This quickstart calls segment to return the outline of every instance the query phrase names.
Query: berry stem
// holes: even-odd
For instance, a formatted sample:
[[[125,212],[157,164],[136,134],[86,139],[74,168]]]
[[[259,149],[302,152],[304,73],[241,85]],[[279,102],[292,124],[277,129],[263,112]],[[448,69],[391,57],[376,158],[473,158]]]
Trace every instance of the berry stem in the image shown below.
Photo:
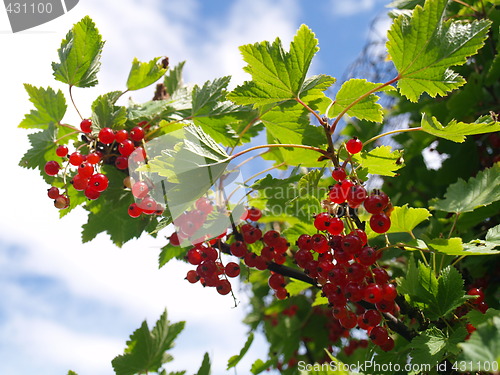
[[[81,120],[83,120],[83,118],[78,109],[73,98],[72,91],[72,89],[73,85],[70,85],[69,88],[69,93],[70,99],[73,105]]]
[[[260,118],[261,117],[257,116],[248,123],[242,131],[238,134],[238,138],[236,139],[235,143],[232,147],[229,153],[233,153],[235,149],[238,145],[243,136],[254,124],[260,120]]]
[[[263,145],[255,146],[242,151],[232,155],[226,161],[230,161],[238,157],[247,153],[258,149],[278,147],[282,147],[287,148],[285,147],[294,148],[299,148],[306,149],[320,153],[323,155],[328,157],[328,152],[319,148],[311,146],[296,144],[267,144]]]

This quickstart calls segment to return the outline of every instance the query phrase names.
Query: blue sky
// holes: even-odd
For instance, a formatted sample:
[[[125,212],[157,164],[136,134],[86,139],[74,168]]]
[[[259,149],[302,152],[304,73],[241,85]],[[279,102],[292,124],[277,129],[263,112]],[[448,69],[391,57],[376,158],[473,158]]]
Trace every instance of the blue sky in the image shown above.
[[[81,0],[68,14],[51,22],[18,34],[11,34],[6,12],[0,9],[0,46],[4,55],[0,62],[3,145],[0,149],[3,173],[0,189],[3,200],[0,226],[0,374],[21,375],[32,373],[39,375],[65,374],[70,368],[81,374],[112,375],[110,360],[122,351],[127,337],[145,318],[152,325],[166,306],[172,321],[187,320],[186,329],[179,338],[174,352],[175,360],[169,370],[188,370],[188,374],[196,372],[205,351],[211,353],[215,375],[223,374],[228,358],[238,352],[245,339],[246,329],[240,322],[245,313],[245,295],[236,293],[241,301],[239,308],[232,308],[233,300],[182,280],[189,267],[182,263],[170,264],[158,272],[157,254],[164,241],[143,237],[118,249],[103,235],[86,244],[80,244],[80,230],[85,218],[82,211],[76,211],[61,220],[46,195],[47,187],[35,172],[18,168],[17,163],[28,147],[26,132],[15,127],[31,108],[22,84],[26,82],[38,86],[51,86],[67,93],[67,87],[52,80],[50,65],[63,38],[72,25],[88,14],[93,18],[106,41],[97,88],[75,90],[75,99],[84,114],[89,112],[90,104],[97,95],[124,87],[131,61],[135,56],[144,61],[167,54],[173,64],[186,59],[185,82],[200,83],[224,75],[233,75],[232,86],[241,83],[246,77],[237,46],[280,37],[287,45],[302,22],[309,25],[318,37],[321,49],[313,63],[311,74],[326,73],[340,78],[351,61],[360,53],[372,19],[385,11],[385,0],[324,0],[313,2],[294,0],[169,0],[119,1]],[[249,364],[266,353],[264,340],[258,340],[238,369],[240,374],[248,373]],[[135,101],[149,100],[152,93],[146,90],[133,95]],[[69,107],[65,121],[75,124],[79,123],[75,111]]]

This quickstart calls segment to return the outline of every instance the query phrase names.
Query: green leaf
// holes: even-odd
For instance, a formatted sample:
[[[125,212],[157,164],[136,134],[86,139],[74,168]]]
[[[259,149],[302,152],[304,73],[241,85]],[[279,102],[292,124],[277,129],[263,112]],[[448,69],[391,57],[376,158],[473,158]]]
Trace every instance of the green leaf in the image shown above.
[[[391,227],[387,233],[391,233],[406,232],[410,233],[417,225],[426,220],[431,216],[430,212],[424,208],[414,208],[410,207],[409,208],[407,204],[400,207],[396,206],[391,213],[390,217],[391,221]]]
[[[164,78],[164,84],[167,94],[171,96],[183,85],[182,79],[182,75],[184,64],[185,66],[185,61],[178,63],[175,67],[170,69],[167,73]]]
[[[53,62],[52,66],[54,73],[55,79],[72,86],[83,87],[89,87],[94,86],[98,83],[97,76],[100,66],[100,57],[104,43],[100,34],[90,17],[85,16],[82,20],[73,26],[64,39],[58,52],[60,63]]]
[[[467,135],[474,135],[500,131],[500,122],[495,121],[489,116],[485,116],[480,118],[473,123],[458,122],[455,120],[450,121],[445,127],[433,116],[431,118],[428,114],[423,114],[421,125],[422,125],[422,130],[430,134],[459,143],[464,142]]]
[[[108,127],[115,129],[121,129],[127,120],[127,111],[125,107],[121,106],[116,106],[115,103],[122,93],[118,91],[114,91],[101,95],[93,102],[91,107],[93,112],[92,118],[94,131],[96,134],[101,128]]]
[[[402,151],[398,150],[392,151],[391,146],[379,146],[368,152],[362,151],[361,153],[353,155],[353,160],[359,163],[362,167],[367,169],[368,173],[381,175],[382,176],[388,176],[392,177],[396,175],[395,171],[403,167],[405,165],[401,162],[402,158]]]
[[[311,306],[315,306],[329,304],[328,298],[324,296],[322,296],[322,292],[321,290],[316,293],[315,299]]]
[[[447,339],[444,333],[435,327],[432,327],[413,339],[410,344],[412,349],[411,354],[412,360],[411,358],[412,364],[428,364],[434,367],[441,359],[445,353],[446,349],[446,343]]]
[[[334,103],[328,114],[329,117],[336,117],[351,104],[367,93],[381,86],[381,84],[369,82],[364,79],[350,79],[344,83],[336,95]],[[347,111],[347,115],[356,118],[374,122],[383,122],[383,109],[381,105],[377,103],[379,97],[373,93],[358,102]],[[395,89],[391,86],[385,86],[379,90],[382,91],[388,91]]]
[[[162,57],[157,57],[147,62],[141,62],[136,58],[134,58],[130,72],[127,81],[127,90],[138,90],[146,87],[152,84],[158,80],[166,73],[167,69],[163,67],[162,63],[158,63],[158,60]]]
[[[496,242],[500,242],[500,225],[497,225],[497,226],[490,228],[487,233],[485,238],[486,238],[487,241]]]
[[[189,249],[189,248],[178,246],[174,246],[169,243],[163,247],[162,248],[159,257],[159,268],[161,268],[167,263],[171,260],[175,258],[176,259],[183,260],[186,255]]]
[[[318,42],[313,33],[307,26],[302,25],[291,43],[289,52],[285,52],[278,37],[272,44],[266,42],[246,45],[239,47],[244,59],[249,64],[243,69],[252,76],[252,81],[248,81],[231,92],[227,97],[238,104],[260,106],[282,102],[300,97],[302,92],[309,90],[315,85],[320,85],[324,91],[327,81],[330,85],[335,81],[331,76],[319,82],[318,80],[305,82],[307,72],[313,57],[318,50]]]
[[[69,370],[67,375],[79,375],[77,373],[71,370]]]
[[[492,167],[479,172],[476,176],[471,178],[466,182],[460,178],[456,183],[449,186],[445,194],[445,199],[437,201],[432,208],[440,211],[460,213],[472,211],[479,207],[486,206],[496,201],[500,200],[500,163],[496,163]]]
[[[495,309],[490,307],[484,314],[478,310],[474,309],[473,309],[466,314],[467,321],[475,327],[480,326],[478,325],[482,324],[496,316],[500,316],[500,310]]]
[[[260,374],[261,373],[267,370],[275,361],[271,359],[265,362],[260,359],[258,359],[252,364],[251,369],[251,373],[254,375]]]
[[[204,356],[201,366],[196,375],[210,375],[211,373],[211,366],[210,359],[208,353],[205,353]]]
[[[134,203],[134,197],[127,191],[123,189],[123,179],[126,175],[111,165],[102,165],[102,172],[109,178],[109,186],[107,190],[102,193],[99,198],[86,204],[86,209],[89,211],[88,222],[82,226],[82,242],[88,242],[95,238],[99,233],[104,232],[108,233],[112,241],[119,247],[131,239],[140,237],[144,230],[155,226],[156,220],[153,216],[143,215],[137,218],[132,218],[126,213],[130,204]]]
[[[435,312],[437,317],[444,317],[456,309],[455,308],[461,305],[467,301],[468,297],[465,296],[463,280],[462,276],[457,269],[451,266],[449,266],[443,269],[438,280],[438,291],[436,301],[436,308]]]
[[[44,89],[43,87],[38,88],[28,84],[23,84],[30,98],[29,99],[35,106],[36,110],[31,110],[30,113],[25,115],[25,117],[18,126],[20,128],[33,129],[31,128],[46,129],[50,123],[59,123],[64,117],[67,107],[64,95],[59,89],[57,93],[51,88]]]
[[[422,93],[426,92],[432,97],[439,95],[443,96],[448,92],[463,85],[465,81],[461,76],[449,69],[452,66],[463,65],[467,61],[467,57],[475,54],[483,46],[491,22],[487,20],[481,20],[468,23],[453,20],[443,21],[444,15],[448,0],[427,0],[423,7],[417,5],[410,16],[406,13],[401,14],[393,23],[388,33],[387,49],[399,74],[398,87],[401,93],[411,101],[416,102]]]
[[[68,128],[60,126],[56,126],[52,123],[50,123],[47,128],[41,131],[34,133],[28,135],[31,147],[23,156],[19,164],[22,167],[32,169],[38,169],[46,182],[50,184],[54,183],[57,177],[48,176],[44,171],[44,167],[47,162],[52,160],[59,161],[62,159],[57,156],[55,152],[58,144],[57,140],[64,136],[64,141],[58,143],[65,143],[71,140],[75,140],[78,135],[74,134],[69,136],[68,135],[72,130]]]
[[[463,371],[480,372],[490,372],[494,363],[500,363],[500,314],[498,314],[476,326],[477,330],[471,334],[470,338],[466,342],[459,344],[463,352],[458,362],[459,366],[462,360],[468,367]]]
[[[463,244],[461,238],[456,237],[448,239],[438,238],[427,241],[427,244],[430,249],[449,255],[456,256],[485,255],[498,254],[500,250],[494,250],[495,248],[500,247],[500,243],[496,242],[481,240],[474,240],[468,243]]]
[[[250,333],[242,349],[241,349],[239,354],[233,356],[228,360],[227,369],[225,370],[229,370],[231,368],[235,367],[241,360],[247,352],[249,349],[254,339],[254,335],[251,331]]]
[[[291,280],[286,286],[286,288],[290,296],[295,296],[300,294],[305,290],[311,287],[312,285],[303,281],[299,280]]]
[[[167,311],[165,310],[157,322],[154,328],[150,331],[146,320],[142,323],[141,327],[134,331],[127,342],[127,346],[123,355],[116,356],[112,361],[112,365],[116,375],[133,375],[139,373],[154,372],[158,372],[163,363],[165,363],[165,352],[174,346],[174,340],[184,328],[185,322],[180,322],[171,324],[167,318]]]

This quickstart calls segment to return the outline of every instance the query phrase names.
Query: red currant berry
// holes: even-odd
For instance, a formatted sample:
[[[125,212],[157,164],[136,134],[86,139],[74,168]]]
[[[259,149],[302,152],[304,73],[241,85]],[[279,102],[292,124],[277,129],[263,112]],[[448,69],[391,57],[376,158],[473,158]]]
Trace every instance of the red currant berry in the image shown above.
[[[127,169],[128,167],[128,160],[127,158],[123,156],[118,156],[115,161],[115,165],[118,169],[123,170]]]
[[[116,142],[121,143],[123,143],[126,139],[127,141],[129,136],[127,130],[123,129],[122,129],[115,132],[115,138]]]
[[[342,240],[342,244],[341,242],[342,249],[349,253],[354,255],[360,253],[363,245],[361,240],[357,235],[353,234],[347,234]]]
[[[269,278],[268,283],[271,288],[277,290],[277,289],[285,287],[286,283],[283,275],[277,273],[273,273]]]
[[[368,266],[373,265],[376,261],[377,259],[377,255],[375,250],[371,247],[365,246],[358,255],[357,258],[358,262],[366,266]]]
[[[372,283],[365,288],[365,291],[364,300],[370,303],[376,304],[376,303],[380,302],[383,298],[383,289],[380,285]]]
[[[107,127],[101,129],[98,135],[99,141],[105,144],[111,144],[115,140],[115,136],[114,132],[111,128]]]
[[[213,210],[213,205],[211,201],[208,198],[204,197],[200,197],[195,203],[195,207],[199,210],[203,212],[207,215],[211,213]]]
[[[289,295],[288,291],[284,287],[275,290],[275,295],[278,300],[282,300],[286,299]]]
[[[189,282],[193,284],[199,281],[200,279],[200,277],[195,270],[191,270],[189,271],[188,271],[185,279]]]
[[[82,176],[83,175],[78,174],[76,175],[75,175],[71,181],[72,184],[75,190],[79,191],[83,191],[84,190],[88,187],[89,181],[89,179]]]
[[[346,143],[346,150],[351,154],[356,154],[360,152],[362,150],[363,144],[357,137],[355,137],[351,139]]]
[[[373,268],[372,271],[374,278],[374,279],[376,283],[381,285],[385,284],[389,281],[390,277],[387,272],[382,268]]]
[[[296,243],[297,247],[301,250],[311,250],[313,246],[311,236],[307,234],[303,234],[299,236]]]
[[[132,187],[132,193],[135,198],[142,199],[146,197],[149,192],[149,188],[147,184],[143,181],[136,181]]]
[[[60,195],[59,189],[56,187],[52,186],[52,187],[48,189],[47,194],[49,198],[53,199],[57,199]]]
[[[90,133],[92,129],[92,120],[88,119],[83,119],[80,124],[80,129],[81,127],[82,132],[86,133]]]
[[[346,329],[351,329],[357,326],[357,317],[355,313],[351,311],[347,310],[345,315],[339,319],[340,324]]]
[[[131,140],[127,139],[126,139],[120,143],[118,147],[118,150],[122,156],[127,157],[135,150],[135,146],[133,142]]]
[[[300,250],[295,253],[294,258],[298,266],[302,268],[305,268],[306,264],[312,260],[313,260],[313,256],[311,252],[308,250],[303,249],[305,250]]]
[[[241,241],[236,241],[230,245],[230,250],[231,254],[237,257],[244,257],[248,252],[246,245]]]
[[[365,245],[366,245],[368,240],[367,235],[365,231],[361,229],[355,229],[349,234],[354,234],[358,236],[361,240],[364,246]]]
[[[331,217],[330,213],[326,212],[323,212],[315,216],[314,225],[318,230],[322,231],[326,231],[330,224]]]
[[[201,264],[204,259],[202,252],[200,249],[195,247],[196,248],[192,248],[187,252],[186,257],[188,262],[193,265],[197,265]]]
[[[330,220],[330,224],[327,229],[327,230],[330,234],[335,236],[340,234],[343,232],[344,228],[344,224],[342,220],[336,217],[332,217]]]
[[[56,150],[56,155],[60,157],[64,157],[67,156],[68,152],[68,147],[64,145],[59,145]]]
[[[108,188],[109,182],[109,181],[106,175],[99,173],[97,173],[92,176],[89,181],[89,186],[93,186],[92,187],[99,192],[103,192],[104,191]]]
[[[68,197],[64,195],[59,195],[54,201],[54,206],[59,209],[64,209],[68,207],[69,207],[70,202]]]
[[[175,231],[169,238],[169,243],[173,246],[179,246],[180,244],[180,240],[178,235]],[[139,211],[141,211],[135,203],[131,204],[134,205]]]
[[[484,293],[481,289],[477,288],[473,288],[469,289],[467,294],[473,296],[477,296],[477,298],[469,300],[474,304],[478,304],[484,301]]]
[[[257,228],[256,228],[249,224],[244,224],[241,228],[241,232],[244,240],[247,244],[251,244],[261,239],[262,235],[261,229]]]
[[[74,152],[70,155],[69,160],[70,164],[74,166],[78,166],[83,163],[84,160],[84,156],[78,152],[76,152],[78,151]]]
[[[248,210],[248,219],[252,221],[258,221],[262,216],[262,211],[258,209],[253,207]]]
[[[82,176],[84,178],[90,178],[93,174],[94,173],[94,169],[93,165],[87,162],[83,162],[78,168],[78,174]]]
[[[383,233],[387,232],[390,228],[391,224],[390,218],[386,215],[383,213],[378,213],[380,214],[375,214],[371,216],[370,221],[370,226],[373,231],[377,233]]]
[[[145,133],[142,127],[138,126],[135,127],[130,130],[130,137],[133,141],[138,142],[140,142],[144,137]]]
[[[101,193],[96,189],[92,186],[88,186],[84,191],[85,196],[89,199],[92,200],[98,199]]]
[[[387,205],[384,201],[383,197],[377,194],[370,194],[372,195],[368,196],[364,202],[364,207],[368,213],[373,214],[378,214],[382,212],[383,210]]]
[[[370,332],[369,336],[372,341],[374,344],[379,346],[383,344],[387,341],[388,337],[388,333],[386,329],[385,328],[380,326],[375,326]]]
[[[352,263],[346,267],[347,276],[350,281],[354,281],[354,282],[363,280],[365,278],[367,269],[366,267],[358,263]]]
[[[368,325],[372,327],[379,325],[382,319],[381,316],[379,312],[375,310],[366,310],[364,314],[363,315],[363,321]]]
[[[485,314],[489,307],[487,303],[483,301],[476,305],[476,308],[481,312],[484,314]]]
[[[130,217],[135,218],[139,217],[142,213],[142,209],[138,207],[139,206],[135,203],[132,203],[128,208],[128,213]]]
[[[345,169],[341,167],[335,167],[332,172],[332,176],[335,180],[339,182],[344,180],[346,177],[347,176],[346,173]]]
[[[312,249],[318,253],[324,253],[328,251],[329,249],[329,244],[327,238],[322,234],[316,234],[312,236]]]
[[[395,343],[392,337],[388,336],[387,340],[380,345],[381,350],[382,350],[386,352],[390,351],[394,349]]]
[[[466,329],[469,334],[474,333],[472,332],[476,331],[476,327],[474,327],[471,323],[467,323],[466,325]]]
[[[383,287],[383,299],[389,301],[393,301],[397,296],[397,290],[395,285],[393,284],[385,284]]]
[[[50,176],[53,176],[57,175],[60,169],[60,165],[55,161],[49,161],[45,164],[44,169],[46,174]]]
[[[222,295],[226,295],[231,292],[232,289],[229,281],[225,279],[222,279],[218,281],[216,285],[217,292]]]
[[[94,165],[99,163],[101,159],[101,155],[97,152],[93,152],[89,154],[88,153],[86,160],[89,163]]]
[[[230,262],[226,264],[225,269],[225,274],[229,277],[237,277],[240,273],[240,266],[236,263],[234,262]]]
[[[355,208],[356,208],[361,204],[362,204],[367,197],[367,193],[364,187],[359,185],[354,185],[356,186],[352,186],[349,190],[346,198],[348,203],[350,207]]]

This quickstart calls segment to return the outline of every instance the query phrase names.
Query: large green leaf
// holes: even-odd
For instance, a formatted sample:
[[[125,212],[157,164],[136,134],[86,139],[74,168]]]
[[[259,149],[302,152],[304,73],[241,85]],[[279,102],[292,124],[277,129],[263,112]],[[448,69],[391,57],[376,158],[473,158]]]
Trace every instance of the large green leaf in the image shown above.
[[[408,207],[408,204],[400,207],[396,206],[391,213],[390,217],[391,221],[391,227],[387,233],[410,232],[419,224],[424,221],[428,219],[431,215],[427,209],[423,208],[416,208]]]
[[[31,128],[46,129],[50,123],[59,123],[63,118],[67,108],[65,98],[61,90],[55,91],[49,87],[47,89],[35,87],[29,84],[23,84],[29,96],[29,100],[34,104],[36,110],[31,110],[30,113],[25,115],[25,117],[17,127],[30,129]]]
[[[398,86],[400,92],[410,100],[416,102],[422,93],[426,92],[433,97],[437,95],[443,96],[448,92],[463,85],[465,81],[460,75],[452,71],[450,67],[464,64],[469,56],[474,55],[483,46],[491,22],[487,20],[481,20],[468,23],[443,19],[448,0],[427,0],[423,7],[417,5],[410,16],[406,13],[402,13],[396,18],[388,32],[387,48],[397,70],[399,79]]]
[[[402,151],[398,150],[392,151],[391,146],[379,146],[368,152],[362,151],[361,153],[353,155],[353,159],[363,167],[367,169],[368,173],[392,177],[396,175],[395,171],[396,171],[404,166],[402,159]]]
[[[454,120],[451,121],[444,127],[435,117],[424,114],[421,121],[422,130],[428,133],[442,138],[461,143],[464,142],[467,135],[474,135],[500,131],[500,122],[494,120],[489,116],[480,117],[475,123],[470,123],[458,122]]]
[[[183,259],[186,255],[189,249],[189,247],[174,246],[169,243],[163,247],[162,248],[159,257],[159,268],[163,267],[164,265],[172,259]]]
[[[467,182],[461,179],[449,186],[445,194],[445,198],[436,202],[432,208],[441,211],[458,213],[469,212],[479,207],[486,206],[496,201],[500,200],[500,163],[496,163],[492,167],[479,172],[475,177],[470,178]]]
[[[500,315],[497,310],[497,315],[487,319],[483,319],[482,323],[476,326],[477,330],[472,333],[468,341],[459,345],[462,349],[463,353],[459,358],[459,366],[463,364],[465,368],[457,368],[462,372],[496,372],[497,368],[493,368],[494,364],[500,363]]]
[[[123,354],[116,357],[112,360],[112,365],[116,375],[133,375],[138,373],[157,372],[168,357],[165,356],[165,352],[173,347],[175,339],[184,328],[185,322],[179,322],[171,324],[167,317],[167,311],[165,310],[151,331],[150,331],[146,320],[142,323],[141,327],[134,331],[127,342],[127,346]]]
[[[205,353],[203,359],[202,363],[196,375],[210,375],[211,373],[211,364],[210,359],[208,353]]]
[[[182,86],[183,83],[182,78],[182,74],[183,68],[185,64],[185,61],[179,63],[167,72],[164,78],[164,84],[166,91],[168,95],[172,96],[175,91]]]
[[[73,26],[64,39],[58,52],[60,61],[52,63],[55,79],[72,86],[83,87],[89,87],[94,86],[98,83],[97,76],[100,66],[100,57],[104,43],[100,34],[94,23],[89,16],[85,16],[82,20]]]
[[[101,95],[96,99],[94,101],[91,106],[93,113],[92,117],[94,129],[97,133],[99,129],[106,127],[117,129],[121,128],[127,120],[127,112],[126,107],[114,105],[121,94],[118,90]]]
[[[336,95],[335,100],[328,114],[329,117],[335,117],[354,102],[367,93],[381,86],[380,84],[369,82],[363,79],[350,79],[344,83]],[[373,93],[360,100],[347,111],[347,115],[361,119],[374,122],[381,122],[383,119],[383,109],[381,105],[377,103],[379,97]],[[379,91],[387,91],[394,90],[393,86],[386,86]]]
[[[152,84],[158,80],[166,73],[167,69],[163,67],[162,63],[158,63],[159,57],[157,57],[148,62],[141,62],[136,58],[134,58],[130,72],[127,81],[127,90],[138,90],[146,87]]]
[[[248,81],[231,92],[227,97],[236,103],[244,105],[251,104],[257,106],[281,102],[300,97],[303,92],[312,90],[314,86],[320,86],[324,90],[326,81],[331,85],[335,80],[331,77],[323,76],[327,79],[306,81],[306,75],[313,57],[318,50],[318,42],[313,33],[307,26],[302,25],[291,43],[289,52],[285,52],[281,43],[278,38],[271,44],[267,42],[246,45],[239,47],[244,59],[249,64],[243,69],[252,76],[252,81]]]

